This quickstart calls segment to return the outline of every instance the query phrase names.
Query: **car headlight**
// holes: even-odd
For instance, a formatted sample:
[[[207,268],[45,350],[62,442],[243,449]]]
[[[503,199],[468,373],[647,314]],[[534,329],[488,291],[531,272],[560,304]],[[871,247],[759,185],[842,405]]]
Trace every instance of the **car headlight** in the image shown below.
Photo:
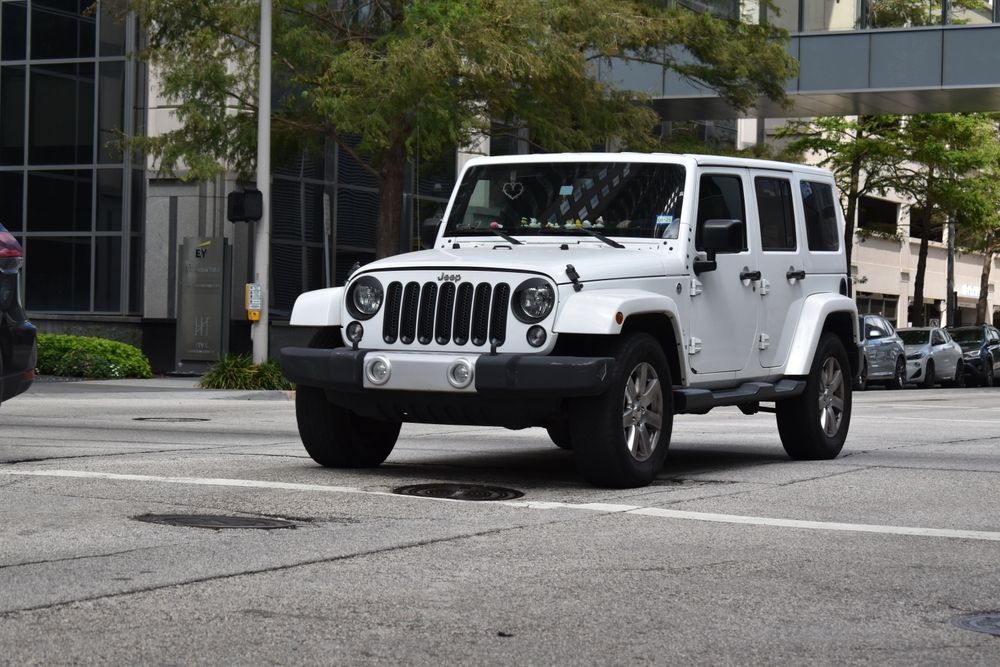
[[[964,352],[964,357],[972,359],[981,357],[981,350],[969,350]]]
[[[372,276],[362,276],[353,283],[349,289],[347,303],[348,309],[353,316],[359,319],[368,319],[374,316],[382,306],[384,299],[384,291],[380,282]]]
[[[925,356],[925,352],[918,352],[912,353],[906,355],[907,360],[917,360],[921,359]]]
[[[519,321],[531,324],[542,320],[552,311],[555,301],[555,292],[552,286],[546,281],[540,278],[532,278],[523,282],[515,289],[512,302],[512,310],[515,316]]]

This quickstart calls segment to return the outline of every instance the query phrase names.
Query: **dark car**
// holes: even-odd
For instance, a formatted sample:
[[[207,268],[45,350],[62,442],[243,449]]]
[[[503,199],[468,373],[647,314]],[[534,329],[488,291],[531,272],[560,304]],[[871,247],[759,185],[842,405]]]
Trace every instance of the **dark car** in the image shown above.
[[[859,315],[859,320],[862,343],[862,355],[859,373],[855,383],[856,388],[862,390],[872,383],[883,383],[887,388],[902,389],[906,381],[906,365],[904,345],[892,324],[882,316],[873,314]]]
[[[982,385],[992,387],[997,383],[1000,372],[1000,331],[995,327],[988,325],[976,325],[951,328],[947,329],[954,340],[962,347],[964,366],[968,379],[976,381]]]
[[[19,286],[20,269],[23,263],[23,252],[19,242],[0,224],[0,402],[5,401],[27,390],[34,380],[37,355],[36,328],[27,319],[20,301]]]

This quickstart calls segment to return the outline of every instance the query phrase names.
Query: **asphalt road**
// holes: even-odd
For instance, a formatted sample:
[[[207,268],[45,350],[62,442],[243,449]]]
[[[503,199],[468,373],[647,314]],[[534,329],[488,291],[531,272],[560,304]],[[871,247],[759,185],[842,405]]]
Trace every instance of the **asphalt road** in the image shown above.
[[[283,392],[212,392],[192,389],[192,380],[130,383],[42,383],[0,407],[0,664],[482,664],[486,665],[761,664],[997,665],[1000,661],[1000,637],[959,628],[957,617],[1000,611],[1000,389],[873,390],[857,395],[851,434],[842,457],[826,462],[788,462],[769,414],[746,417],[733,408],[677,418],[667,467],[652,487],[625,491],[593,489],[580,482],[570,453],[552,446],[544,431],[407,425],[387,463],[375,470],[335,471],[315,466],[298,443],[292,400]],[[433,482],[485,484],[516,489],[525,496],[506,502],[445,501],[392,494],[399,486]],[[150,513],[288,519],[294,528],[213,530],[145,523],[134,517]]]

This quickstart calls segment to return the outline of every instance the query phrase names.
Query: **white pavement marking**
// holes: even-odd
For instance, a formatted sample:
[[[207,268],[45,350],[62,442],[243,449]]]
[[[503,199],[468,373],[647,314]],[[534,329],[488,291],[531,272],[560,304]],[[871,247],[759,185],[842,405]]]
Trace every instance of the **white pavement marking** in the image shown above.
[[[682,520],[814,530],[946,538],[1000,542],[1000,532],[847,523],[799,520],[665,509],[661,508],[609,503],[572,503],[541,501],[487,501],[488,504],[539,510],[563,509],[595,512],[608,514],[619,513]],[[65,470],[2,470],[1,475],[116,480],[172,484],[270,489],[383,496],[402,498],[451,502],[470,502],[458,499],[408,496],[402,496],[390,492],[374,491],[351,487],[222,478],[199,478],[107,473]]]

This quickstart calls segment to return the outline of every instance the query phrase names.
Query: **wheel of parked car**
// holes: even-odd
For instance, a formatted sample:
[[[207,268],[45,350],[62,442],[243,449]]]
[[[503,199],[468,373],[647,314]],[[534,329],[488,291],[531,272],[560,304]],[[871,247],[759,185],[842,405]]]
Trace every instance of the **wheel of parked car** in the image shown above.
[[[343,468],[373,467],[382,463],[392,451],[401,428],[401,422],[386,422],[361,416],[343,407],[330,404],[323,389],[299,385],[296,389],[295,403],[296,417],[301,438],[307,452],[314,461],[326,467]],[[324,329],[316,334],[309,346],[316,348],[331,348],[337,346],[340,339],[339,329]]]
[[[617,343],[613,351],[615,362],[608,391],[596,398],[576,403],[571,414],[571,440],[578,467],[585,478],[595,485],[619,488],[635,487],[649,484],[663,465],[670,439],[673,419],[672,383],[670,369],[662,349],[653,337],[645,333],[633,333]]]
[[[783,446],[790,457],[797,460],[815,460],[835,458],[842,449],[849,427],[852,403],[852,394],[847,355],[841,340],[835,334],[825,333],[820,341],[806,383],[805,391],[797,397],[776,402],[776,414],[779,433]]]
[[[928,389],[933,387],[935,383],[935,372],[933,360],[927,360],[925,368],[925,374],[923,380],[920,385],[921,388]]]
[[[552,442],[559,448],[568,450],[572,449],[572,445],[571,436],[568,424],[564,421],[549,425],[546,430]]]
[[[896,361],[893,378],[887,383],[887,388],[891,389],[900,390],[904,388],[906,381],[906,363],[904,357],[899,357]]]
[[[861,369],[858,376],[855,380],[854,387],[856,391],[863,391],[867,388],[868,380],[868,369],[867,360],[862,360]]]
[[[948,387],[963,388],[966,386],[966,377],[963,363],[960,359],[957,363],[954,377],[946,383]]]
[[[993,369],[993,361],[992,356],[988,355],[984,362],[985,373],[983,381],[983,385],[987,387],[994,387],[996,383],[996,380]]]

